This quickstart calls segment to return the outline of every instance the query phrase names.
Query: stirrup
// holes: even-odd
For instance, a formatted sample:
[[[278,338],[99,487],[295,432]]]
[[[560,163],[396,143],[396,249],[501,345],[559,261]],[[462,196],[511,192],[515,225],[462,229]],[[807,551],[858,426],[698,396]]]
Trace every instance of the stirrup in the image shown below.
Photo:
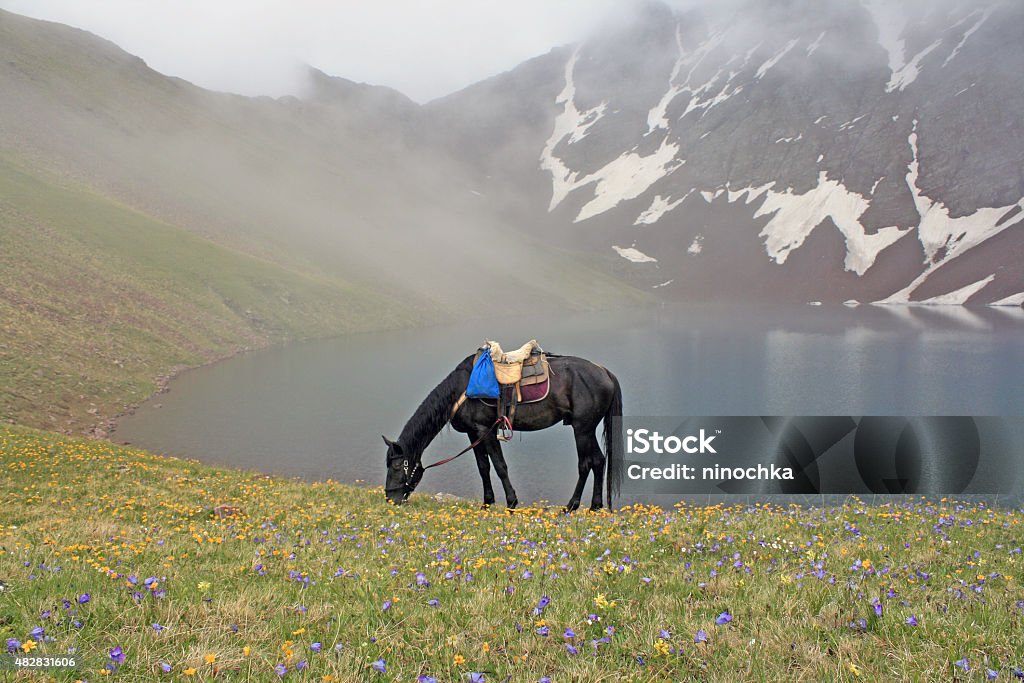
[[[511,421],[507,416],[503,416],[499,421],[496,437],[499,441],[508,441],[512,439],[513,431]]]

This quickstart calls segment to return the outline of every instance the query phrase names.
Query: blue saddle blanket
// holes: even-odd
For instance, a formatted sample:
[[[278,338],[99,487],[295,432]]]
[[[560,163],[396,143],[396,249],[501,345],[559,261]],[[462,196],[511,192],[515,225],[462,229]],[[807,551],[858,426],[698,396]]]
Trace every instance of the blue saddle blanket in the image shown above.
[[[467,398],[498,398],[500,394],[500,387],[496,377],[492,360],[489,352],[485,349],[476,360],[471,374],[466,392]]]

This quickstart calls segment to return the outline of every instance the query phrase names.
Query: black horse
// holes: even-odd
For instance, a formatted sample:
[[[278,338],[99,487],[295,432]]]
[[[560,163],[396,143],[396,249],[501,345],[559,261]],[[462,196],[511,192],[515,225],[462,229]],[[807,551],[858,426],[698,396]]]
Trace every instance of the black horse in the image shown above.
[[[577,357],[547,354],[550,370],[550,391],[544,400],[518,405],[515,415],[515,429],[525,431],[538,431],[560,422],[573,427],[578,457],[578,482],[565,509],[572,511],[578,508],[588,475],[593,470],[594,480],[591,510],[603,507],[602,490],[605,478],[605,454],[607,454],[607,497],[610,508],[613,494],[618,492],[622,477],[621,425],[622,401],[619,382],[611,372],[599,365]],[[497,435],[497,407],[478,399],[467,400],[453,413],[456,403],[467,387],[475,356],[469,356],[429,393],[406,424],[396,442],[383,437],[388,448],[386,457],[387,471],[385,490],[388,500],[396,504],[404,503],[424,475],[422,455],[427,446],[449,421],[456,431],[468,434],[483,483],[485,505],[493,505],[495,500],[490,478],[490,465],[492,461],[504,489],[507,508],[517,507],[518,499],[510,481],[507,467]],[[604,420],[604,454],[596,436],[597,424]]]

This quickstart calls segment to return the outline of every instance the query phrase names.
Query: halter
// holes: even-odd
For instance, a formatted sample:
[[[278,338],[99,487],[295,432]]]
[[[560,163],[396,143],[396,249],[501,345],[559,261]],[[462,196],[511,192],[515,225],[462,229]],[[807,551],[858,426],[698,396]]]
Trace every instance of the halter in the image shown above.
[[[488,436],[492,429],[499,426],[511,433],[512,426],[508,417],[503,415],[498,418],[481,436],[467,447],[455,455],[425,466],[419,461],[410,469],[409,456],[395,456],[388,461],[389,466],[400,458],[404,459],[402,465],[405,483],[397,487],[385,488],[385,492],[402,491],[407,494],[411,493],[412,489],[409,484],[417,473],[451,462],[477,446]]]

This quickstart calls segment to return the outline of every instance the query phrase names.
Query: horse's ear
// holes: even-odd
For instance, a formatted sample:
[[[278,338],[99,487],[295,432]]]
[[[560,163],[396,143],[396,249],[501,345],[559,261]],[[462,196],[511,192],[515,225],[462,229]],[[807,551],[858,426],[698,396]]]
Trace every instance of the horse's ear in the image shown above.
[[[382,435],[382,438],[385,444],[389,447],[394,446],[393,442],[386,437]]]

